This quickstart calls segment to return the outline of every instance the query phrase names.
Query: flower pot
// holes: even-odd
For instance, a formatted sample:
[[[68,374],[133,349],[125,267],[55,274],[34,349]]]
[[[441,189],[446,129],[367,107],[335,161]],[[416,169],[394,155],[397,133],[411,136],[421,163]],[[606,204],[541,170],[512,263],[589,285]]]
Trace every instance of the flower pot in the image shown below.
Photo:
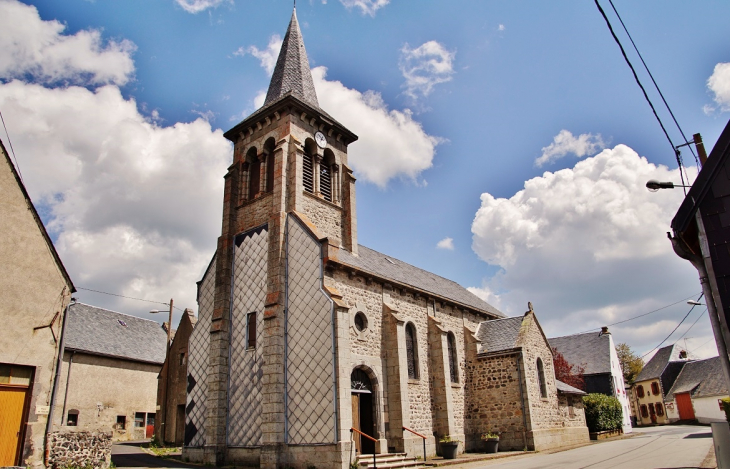
[[[459,443],[457,440],[453,442],[444,442],[440,443],[442,455],[443,455],[444,459],[455,459],[457,455]]]
[[[486,453],[497,453],[498,451],[499,438],[490,438],[485,440],[484,439],[486,449]]]

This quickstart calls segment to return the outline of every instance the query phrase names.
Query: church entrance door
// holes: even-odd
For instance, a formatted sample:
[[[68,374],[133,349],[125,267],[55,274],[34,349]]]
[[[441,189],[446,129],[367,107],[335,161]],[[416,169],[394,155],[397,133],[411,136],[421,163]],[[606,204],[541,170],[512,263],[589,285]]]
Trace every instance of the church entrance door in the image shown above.
[[[373,394],[371,381],[365,372],[360,369],[355,369],[351,376],[352,410],[352,420],[353,428],[357,429],[365,434],[375,438],[375,427]],[[374,451],[374,442],[355,433],[353,436],[357,452],[363,454],[372,454]]]

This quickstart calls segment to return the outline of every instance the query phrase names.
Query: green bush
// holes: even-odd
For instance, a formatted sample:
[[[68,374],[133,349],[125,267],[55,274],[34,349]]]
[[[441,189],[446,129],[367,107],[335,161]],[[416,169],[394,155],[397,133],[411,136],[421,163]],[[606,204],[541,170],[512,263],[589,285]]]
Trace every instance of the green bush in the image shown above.
[[[730,422],[730,398],[724,398],[722,399],[721,400],[723,409],[725,413],[727,422]]]
[[[586,421],[588,427],[590,432],[595,432],[615,430],[621,428],[622,424],[622,410],[621,405],[616,397],[596,393],[592,393],[583,397]]]

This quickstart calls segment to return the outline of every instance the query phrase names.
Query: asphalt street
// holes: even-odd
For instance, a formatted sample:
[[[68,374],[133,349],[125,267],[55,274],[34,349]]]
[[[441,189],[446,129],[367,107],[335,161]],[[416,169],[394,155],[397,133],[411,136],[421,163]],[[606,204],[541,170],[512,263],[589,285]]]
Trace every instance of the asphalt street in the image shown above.
[[[144,452],[141,447],[141,443],[148,443],[149,439],[142,442],[127,442],[114,444],[112,451],[112,461],[118,469],[125,468],[138,468],[147,467],[152,468],[156,467],[175,468],[191,468],[200,469],[201,466],[186,464],[169,459],[159,458]]]

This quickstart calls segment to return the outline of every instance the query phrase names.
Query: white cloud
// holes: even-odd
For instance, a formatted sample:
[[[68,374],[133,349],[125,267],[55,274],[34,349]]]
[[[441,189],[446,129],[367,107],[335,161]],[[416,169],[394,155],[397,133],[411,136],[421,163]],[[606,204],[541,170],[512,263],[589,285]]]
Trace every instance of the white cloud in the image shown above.
[[[453,64],[456,52],[448,50],[441,44],[434,40],[426,42],[413,50],[407,43],[402,47],[399,62],[399,67],[405,80],[404,86],[405,94],[414,99],[427,96],[432,92],[435,85],[450,81],[454,73]]]
[[[600,134],[595,135],[591,134],[581,134],[576,138],[570,131],[563,129],[554,138],[552,143],[546,147],[542,147],[542,155],[535,160],[535,165],[540,167],[547,163],[551,163],[569,154],[573,154],[579,158],[585,156],[594,154],[606,147],[606,146]]]
[[[255,46],[250,46],[247,48],[241,47],[233,53],[238,56],[243,56],[248,53],[259,59],[261,66],[266,70],[269,75],[273,73],[280,50],[283,42],[282,37],[275,33],[270,39],[266,48],[262,50],[259,49]]]
[[[383,7],[389,4],[391,0],[339,0],[346,8],[351,9],[354,7],[360,9],[362,14],[366,14],[373,17],[378,10]]]
[[[438,138],[427,134],[408,109],[401,111],[388,109],[380,94],[372,91],[361,92],[344,86],[341,82],[326,80],[326,67],[315,67],[312,72],[320,106],[344,125],[359,136],[359,140],[350,146],[348,150],[349,160],[359,177],[384,188],[390,179],[400,177],[416,181],[421,172],[431,167],[436,147],[442,141]]]
[[[709,78],[707,82],[707,87],[714,95],[714,100],[718,105],[722,111],[730,111],[730,63],[718,63],[714,68],[713,73]],[[708,108],[706,105],[705,110],[706,114],[710,109],[714,111],[714,108]]]
[[[453,243],[453,239],[449,237],[446,237],[438,242],[436,246],[437,248],[441,249],[450,250],[454,250],[455,248]]]
[[[671,220],[684,196],[680,190],[651,193],[644,188],[648,179],[679,181],[679,171],[652,164],[624,144],[579,162],[572,168],[550,172],[525,182],[524,188],[508,199],[500,198],[484,193],[472,225],[473,249],[481,259],[502,269],[496,276],[486,280],[480,289],[491,295],[497,294],[506,314],[521,314],[531,300],[548,335],[565,335],[616,322],[658,308],[700,291],[697,273],[688,262],[676,256],[666,235]],[[649,349],[668,334],[687,309],[683,302],[674,308],[614,328],[621,340]],[[664,324],[658,322],[673,311],[680,316]]]
[[[215,8],[224,3],[229,3],[233,4],[233,0],[175,0],[177,4],[183,8],[186,12],[194,14],[204,11],[208,9]]]
[[[134,64],[131,56],[136,47],[130,40],[102,42],[101,32],[97,30],[82,30],[73,35],[64,35],[65,25],[55,20],[43,21],[35,7],[26,5],[14,0],[0,0],[0,78],[10,79],[15,78],[26,79],[31,76],[35,82],[48,83],[64,82],[72,84],[86,84],[99,85],[108,83],[122,85],[130,80],[134,72]]]
[[[498,31],[505,31],[506,29],[505,25],[503,24],[499,24],[497,28]]]

